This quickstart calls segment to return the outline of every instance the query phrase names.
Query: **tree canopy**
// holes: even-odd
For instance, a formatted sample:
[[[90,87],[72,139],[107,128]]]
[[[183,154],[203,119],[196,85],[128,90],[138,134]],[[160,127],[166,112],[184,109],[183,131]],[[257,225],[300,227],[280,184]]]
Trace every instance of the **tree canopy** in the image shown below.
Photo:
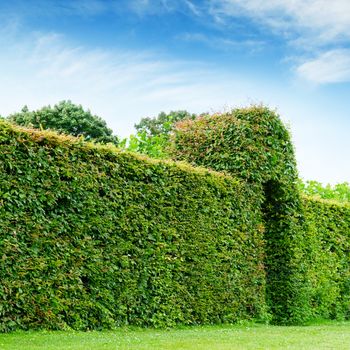
[[[146,117],[142,118],[138,124],[135,124],[135,127],[138,132],[146,132],[147,136],[154,136],[162,134],[168,135],[172,130],[175,123],[181,120],[188,119],[194,119],[198,116],[196,114],[192,114],[187,111],[183,110],[177,111],[172,111],[168,113],[160,112],[157,117]]]
[[[172,111],[168,113],[161,112],[155,117],[145,117],[140,120],[140,122],[134,125],[136,131],[136,135],[130,135],[130,137],[121,141],[119,146],[130,151],[145,154],[151,157],[160,159],[165,158],[169,158],[170,156],[167,149],[169,145],[169,137],[173,129],[176,122],[187,119],[194,119],[198,116],[196,114],[192,114],[184,110],[177,111]]]
[[[335,200],[343,202],[350,202],[350,184],[346,182],[333,185],[333,186],[329,184],[325,185],[317,181],[308,181],[304,182],[300,180],[299,185],[300,190],[305,194],[312,196],[317,196],[323,199],[328,199]]]
[[[57,131],[75,136],[82,136],[89,141],[94,141],[102,143],[112,143],[116,145],[118,144],[118,139],[102,118],[92,114],[89,110],[84,110],[82,106],[74,104],[70,101],[62,101],[52,107],[49,105],[35,111],[29,111],[28,107],[24,106],[21,112],[15,113],[9,116],[8,120],[22,126],[44,129],[52,129]]]

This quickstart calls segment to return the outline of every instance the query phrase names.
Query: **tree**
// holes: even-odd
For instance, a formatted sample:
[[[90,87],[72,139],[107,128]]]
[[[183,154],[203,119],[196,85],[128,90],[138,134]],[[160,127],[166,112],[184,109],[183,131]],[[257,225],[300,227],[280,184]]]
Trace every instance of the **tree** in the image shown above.
[[[10,115],[7,119],[19,125],[36,128],[45,129],[52,129],[62,133],[70,134],[74,136],[82,136],[89,141],[94,141],[102,143],[112,143],[116,145],[118,144],[118,138],[112,134],[112,130],[108,128],[106,122],[96,115],[92,115],[89,110],[85,111],[81,105],[76,105],[69,101],[62,101],[52,107],[49,105],[35,111],[29,111],[28,107],[24,106],[21,112]]]
[[[129,151],[147,155],[152,158],[162,159],[169,158],[169,154],[167,152],[168,137],[164,134],[161,134],[152,136],[148,136],[145,131],[140,131],[135,135],[131,135],[127,138],[121,140],[118,146]]]
[[[184,111],[172,111],[168,114],[164,112],[159,113],[157,117],[152,118],[148,117],[142,118],[140,122],[134,125],[137,131],[136,135],[130,135],[130,137],[121,141],[120,146],[130,151],[148,155],[149,157],[156,158],[169,158],[169,155],[167,151],[167,147],[169,143],[169,137],[175,123],[184,119],[193,119],[197,117],[196,115],[183,110]]]
[[[138,132],[146,132],[146,135],[149,136],[162,135],[160,134],[168,135],[172,130],[175,123],[181,120],[186,119],[194,119],[198,116],[196,114],[192,114],[184,110],[177,111],[172,111],[167,114],[164,112],[159,113],[157,117],[152,118],[148,117],[142,118],[138,124],[135,124],[135,127]]]
[[[307,195],[313,196],[317,196],[324,199],[332,199],[337,200],[343,202],[350,202],[350,184],[346,182],[337,184],[333,186],[329,184],[325,185],[319,182],[315,181],[309,181],[303,182],[301,179],[299,182],[299,187],[302,192]]]

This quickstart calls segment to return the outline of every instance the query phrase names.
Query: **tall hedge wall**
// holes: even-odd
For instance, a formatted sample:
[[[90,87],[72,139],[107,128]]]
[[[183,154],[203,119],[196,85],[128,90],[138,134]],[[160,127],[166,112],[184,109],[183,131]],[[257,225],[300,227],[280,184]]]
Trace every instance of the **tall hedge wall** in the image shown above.
[[[267,276],[267,300],[273,315],[273,323],[300,323],[307,319],[311,313],[308,301],[310,297],[310,288],[302,262],[304,258],[304,250],[302,246],[304,231],[304,220],[301,200],[297,185],[298,176],[293,146],[288,131],[276,113],[263,106],[255,106],[248,108],[236,109],[224,114],[205,115],[193,120],[186,120],[179,122],[176,126],[172,141],[171,153],[176,160],[186,160],[192,163],[228,173],[245,181],[262,199],[261,209],[264,217],[265,225],[266,256],[265,261]]]
[[[300,323],[312,317],[350,319],[350,205],[310,198],[301,197],[296,185],[297,177],[293,148],[288,132],[276,114],[263,107],[254,107],[180,123],[174,136],[172,152],[175,158],[225,171],[229,175],[176,162],[153,160],[106,146],[99,146],[53,133],[22,129],[0,120],[0,331],[35,328],[66,329],[101,329],[127,324],[147,326],[171,326],[177,324],[198,324],[228,322],[254,318],[271,318],[274,323]]]
[[[311,284],[312,292],[312,296],[310,300],[314,317],[345,319],[350,319],[350,205],[338,203],[335,201],[327,201],[311,197],[302,199],[305,210],[305,215],[308,226],[307,243],[309,259],[303,263],[308,265],[309,280]]]
[[[177,124],[173,137],[171,151],[175,159],[188,161],[195,164],[226,172],[245,181],[262,198],[261,209],[264,220],[265,258],[267,301],[273,322],[282,324],[301,323],[313,317],[338,318],[350,318],[350,206],[311,198],[302,198],[296,185],[298,177],[293,147],[289,133],[276,113],[263,106],[254,106],[249,108],[237,109],[227,113],[201,117],[194,120],[186,120]]]
[[[253,190],[243,182],[222,174],[171,162],[154,161],[104,146],[98,146],[53,133],[22,129],[0,121],[0,331],[34,328],[63,329],[69,327],[76,329],[96,329],[127,324],[161,326],[226,322],[266,316],[263,227],[258,198]]]

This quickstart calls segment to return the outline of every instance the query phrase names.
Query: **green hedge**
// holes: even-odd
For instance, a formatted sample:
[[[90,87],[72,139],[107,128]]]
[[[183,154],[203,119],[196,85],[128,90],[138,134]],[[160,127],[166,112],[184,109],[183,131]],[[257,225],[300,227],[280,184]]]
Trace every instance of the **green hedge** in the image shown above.
[[[257,194],[261,199],[261,210],[264,216],[265,226],[266,255],[264,263],[266,267],[267,277],[267,300],[273,316],[272,322],[286,324],[303,322],[309,318],[312,312],[309,305],[311,291],[302,262],[305,258],[303,245],[304,239],[304,220],[301,200],[297,185],[298,181],[298,176],[293,146],[288,131],[276,113],[263,106],[253,106],[249,108],[234,109],[228,113],[202,116],[194,120],[185,120],[177,123],[172,140],[171,153],[175,159],[188,161],[192,163],[228,173],[245,181]]]
[[[226,172],[243,180],[256,191],[257,196],[261,198],[261,210],[264,221],[265,258],[267,301],[273,322],[281,324],[302,323],[313,317],[336,318],[350,318],[350,206],[309,198],[302,198],[298,186],[298,177],[293,147],[289,133],[276,113],[263,106],[254,106],[249,108],[235,109],[228,113],[203,116],[194,120],[186,120],[178,123],[173,136],[171,151],[175,159],[188,161],[195,164]]]
[[[346,204],[342,204],[335,201],[328,201],[309,197],[303,199],[308,228],[308,234],[307,239],[309,250],[308,271],[312,289],[312,297],[310,300],[312,307],[314,317],[345,319],[350,319],[350,205]]]
[[[128,324],[147,326],[171,326],[177,324],[198,324],[228,322],[266,317],[263,227],[258,198],[253,190],[243,182],[225,175],[176,163],[156,161],[108,147],[85,143],[80,140],[47,132],[21,129],[0,120],[0,331],[35,328],[66,329],[99,329]]]
[[[63,135],[20,128],[0,120],[0,331],[37,328],[56,329],[103,329],[126,324],[144,326],[172,326],[178,324],[199,324],[229,322],[248,319],[269,319],[278,324],[302,323],[313,317],[350,319],[350,205],[301,196],[297,186],[297,174],[292,143],[288,132],[277,114],[263,107],[245,108],[222,115],[205,116],[178,124],[173,137],[172,153],[175,158],[226,172],[226,174],[171,161],[159,161],[119,150],[112,146],[101,146]]]

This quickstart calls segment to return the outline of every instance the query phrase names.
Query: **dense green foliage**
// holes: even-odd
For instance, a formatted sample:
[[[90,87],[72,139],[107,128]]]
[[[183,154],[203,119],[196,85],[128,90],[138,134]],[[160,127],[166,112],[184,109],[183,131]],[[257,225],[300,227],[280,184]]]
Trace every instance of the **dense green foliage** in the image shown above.
[[[50,129],[75,136],[83,136],[86,140],[91,141],[93,140],[97,142],[118,144],[118,138],[112,135],[112,130],[108,128],[105,121],[96,115],[92,115],[90,111],[85,111],[81,105],[76,105],[68,101],[61,101],[56,105],[52,106],[47,106],[35,111],[29,111],[26,105],[21,112],[13,114],[8,117],[8,120],[22,126],[32,127],[40,129]]]
[[[220,171],[225,171],[235,176],[242,178],[251,183],[265,183],[270,180],[281,181],[288,178],[294,183],[297,179],[297,173],[293,147],[288,130],[284,126],[277,114],[265,107],[256,106],[251,108],[237,109],[225,114],[203,115],[193,120],[188,119],[177,123],[175,127],[175,133],[172,138],[173,154],[177,159],[184,160]]]
[[[76,329],[101,329],[125,324],[163,326],[228,322],[266,316],[265,295],[265,274],[263,266],[263,242],[261,218],[255,193],[244,183],[224,175],[173,163],[151,160],[110,147],[85,143],[81,140],[53,133],[22,129],[0,121],[0,247],[2,263],[0,267],[0,330],[7,331],[16,329],[39,328],[63,329],[69,327]]]
[[[169,154],[168,150],[169,144],[169,137],[174,128],[174,124],[179,121],[189,119],[193,119],[197,116],[186,111],[171,111],[170,113],[160,112],[157,117],[148,117],[142,118],[140,122],[134,125],[137,131],[136,135],[130,135],[130,137],[122,140],[118,146],[129,151],[135,152],[146,155],[152,158],[162,159],[169,158]]]
[[[323,186],[320,182],[314,181],[308,181],[304,182],[300,181],[299,183],[299,187],[302,193],[306,195],[312,196],[316,196],[323,199],[327,199],[336,200],[342,202],[350,202],[350,184],[346,182],[337,184],[333,186],[329,184]]]
[[[152,158],[160,159],[164,159],[169,158],[169,154],[167,153],[168,141],[168,136],[164,134],[150,136],[144,131],[139,131],[136,135],[132,135],[128,138],[123,139],[117,146],[128,151],[146,155]]]
[[[179,160],[186,160],[194,164],[199,165],[226,172],[247,181],[262,198],[262,211],[265,216],[265,223],[266,257],[265,262],[267,273],[267,298],[274,317],[273,322],[284,323],[301,322],[308,318],[311,312],[308,303],[310,293],[301,263],[303,259],[303,250],[299,243],[302,242],[303,221],[300,196],[297,187],[298,178],[293,148],[288,131],[283,124],[277,114],[265,107],[256,106],[250,108],[233,110],[228,113],[209,116],[202,116],[194,120],[185,120],[176,124],[175,132],[172,139],[172,155]]]
[[[157,117],[143,117],[139,123],[135,124],[135,127],[138,132],[145,132],[147,136],[165,135],[169,135],[169,134],[173,129],[174,124],[182,120],[188,120],[186,119],[192,120],[196,118],[197,116],[186,111],[180,111],[172,111],[168,113],[163,112],[159,113]]]
[[[303,200],[305,211],[305,216],[308,226],[307,245],[309,252],[309,260],[307,261],[309,277],[309,281],[311,282],[312,294],[311,302],[313,311],[313,316],[327,318],[350,319],[350,205],[338,203],[334,201],[327,201],[310,197]]]
[[[350,204],[301,196],[293,150],[289,134],[277,114],[264,107],[244,108],[221,115],[205,116],[180,121],[171,133],[169,150],[175,158],[225,172],[221,173],[180,163],[152,159],[109,146],[87,143],[83,140],[46,131],[27,130],[0,120],[0,246],[2,263],[0,269],[0,330],[47,328],[101,329],[127,324],[147,326],[165,326],[230,322],[252,318],[269,319],[278,324],[303,323],[313,317],[349,319],[350,312]],[[146,151],[162,151],[147,143],[150,139],[144,133]]]
[[[314,199],[301,199],[300,192],[327,198],[335,198],[345,201],[350,190],[347,184],[324,188],[315,182],[309,182],[306,186],[301,185],[297,175],[293,149],[288,132],[276,114],[263,106],[244,109],[238,109],[222,115],[204,116],[195,120],[186,120],[177,124],[173,138],[172,153],[176,159],[187,160],[191,163],[225,171],[248,182],[264,199],[261,208],[265,218],[265,229],[266,253],[265,264],[267,276],[267,300],[275,322],[282,323],[302,322],[312,317],[350,318],[350,207]]]

